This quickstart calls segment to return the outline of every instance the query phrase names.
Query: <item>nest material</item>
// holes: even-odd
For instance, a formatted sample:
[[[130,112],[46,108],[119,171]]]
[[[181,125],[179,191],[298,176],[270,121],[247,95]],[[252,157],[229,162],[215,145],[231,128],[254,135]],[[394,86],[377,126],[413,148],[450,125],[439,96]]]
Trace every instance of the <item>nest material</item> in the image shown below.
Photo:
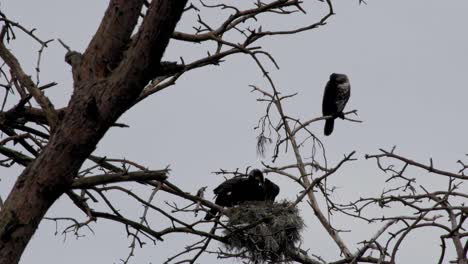
[[[304,223],[296,207],[291,207],[291,203],[286,201],[282,201],[277,203],[265,202],[251,202],[240,205],[229,210],[229,218],[225,227],[224,233],[229,243],[226,245],[226,249],[232,253],[238,254],[241,257],[247,257],[252,263],[288,262],[290,253],[296,251],[296,246],[301,240],[301,231],[304,227]]]

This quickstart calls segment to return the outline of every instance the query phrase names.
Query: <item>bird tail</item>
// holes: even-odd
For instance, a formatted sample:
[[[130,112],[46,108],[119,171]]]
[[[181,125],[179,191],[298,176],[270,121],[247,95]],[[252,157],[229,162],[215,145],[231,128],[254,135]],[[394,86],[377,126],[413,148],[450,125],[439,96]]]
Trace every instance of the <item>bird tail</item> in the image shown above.
[[[334,119],[327,119],[325,125],[324,129],[324,133],[327,137],[328,136],[333,132],[334,124]]]
[[[209,220],[215,217],[215,216],[218,212],[218,210],[214,208],[213,208],[208,212],[207,212],[204,218],[204,220]]]

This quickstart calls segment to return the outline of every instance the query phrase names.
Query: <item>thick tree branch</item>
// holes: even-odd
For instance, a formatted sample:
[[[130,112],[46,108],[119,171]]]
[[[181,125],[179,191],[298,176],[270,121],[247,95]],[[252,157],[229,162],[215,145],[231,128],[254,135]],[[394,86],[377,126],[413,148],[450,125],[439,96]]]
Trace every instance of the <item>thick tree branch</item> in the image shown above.
[[[134,38],[124,58],[114,73],[114,77],[118,77],[116,81],[127,81],[130,86],[135,84],[139,86],[146,85],[153,77],[158,75],[158,71],[160,67],[160,62],[163,54],[175,27],[182,14],[181,10],[185,7],[187,0],[183,0],[171,1],[171,4],[166,4],[161,0],[157,0],[151,2],[146,15],[140,28],[137,34]]]
[[[186,1],[156,0],[151,3],[148,14],[145,18],[137,41],[124,61],[113,73],[109,79],[98,79],[94,77],[105,77],[108,64],[116,61],[127,37],[133,29],[120,23],[136,23],[136,17],[131,15],[124,21],[115,21],[120,9],[110,11],[116,3],[139,11],[140,1],[112,1],[108,9],[111,13],[109,18],[105,18],[83,59],[82,66],[86,70],[81,72],[83,78],[74,83],[75,90],[62,121],[39,156],[28,166],[18,178],[0,213],[0,264],[9,264],[18,262],[23,251],[44,215],[57,198],[69,189],[83,162],[92,152],[107,130],[138,96],[154,71],[153,67],[158,67],[163,53],[176,24],[182,13]],[[110,40],[117,36],[117,44],[106,43],[105,39]],[[110,25],[113,21],[117,26]],[[129,14],[120,14],[125,17]],[[117,50],[112,51],[111,46]]]
[[[143,5],[144,0],[111,0],[97,31],[87,48],[82,57],[80,74],[83,79],[95,78],[98,79],[106,76],[118,65],[121,60],[130,40],[131,35],[137,23],[140,12]],[[81,79],[78,76],[78,81]]]

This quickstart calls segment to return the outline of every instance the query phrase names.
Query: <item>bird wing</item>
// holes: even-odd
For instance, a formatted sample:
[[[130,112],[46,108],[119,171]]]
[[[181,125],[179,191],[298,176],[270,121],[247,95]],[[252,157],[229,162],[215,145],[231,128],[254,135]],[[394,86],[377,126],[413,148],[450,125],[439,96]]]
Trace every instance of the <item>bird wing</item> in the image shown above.
[[[265,190],[265,200],[270,201],[274,201],[276,197],[279,193],[280,191],[280,187],[268,179],[265,179],[265,184],[264,182]]]
[[[336,107],[335,102],[337,91],[337,87],[336,83],[331,80],[327,82],[324,92],[322,106],[322,112],[324,116],[329,115],[335,114],[336,112]]]
[[[225,181],[215,188],[213,191],[215,195],[219,195],[220,194],[229,192],[236,188],[236,186],[237,186],[244,183],[249,178],[243,177],[235,177]]]
[[[350,83],[348,82],[344,82],[346,83],[339,84],[338,86],[336,98],[336,105],[337,111],[338,113],[343,111],[345,106],[348,101],[350,97]]]

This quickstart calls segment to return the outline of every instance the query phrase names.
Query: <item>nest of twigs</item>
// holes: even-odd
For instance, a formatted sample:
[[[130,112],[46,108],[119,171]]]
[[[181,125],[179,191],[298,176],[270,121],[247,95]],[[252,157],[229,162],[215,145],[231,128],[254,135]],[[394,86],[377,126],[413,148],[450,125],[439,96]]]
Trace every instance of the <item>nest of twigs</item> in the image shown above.
[[[304,227],[304,223],[296,207],[291,207],[291,203],[284,201],[276,203],[266,202],[251,202],[240,205],[229,210],[229,218],[225,227],[224,233],[228,241],[226,248],[229,252],[248,259],[253,263],[257,263],[286,262],[290,261],[290,253],[296,251],[296,246],[301,240],[301,231]]]

